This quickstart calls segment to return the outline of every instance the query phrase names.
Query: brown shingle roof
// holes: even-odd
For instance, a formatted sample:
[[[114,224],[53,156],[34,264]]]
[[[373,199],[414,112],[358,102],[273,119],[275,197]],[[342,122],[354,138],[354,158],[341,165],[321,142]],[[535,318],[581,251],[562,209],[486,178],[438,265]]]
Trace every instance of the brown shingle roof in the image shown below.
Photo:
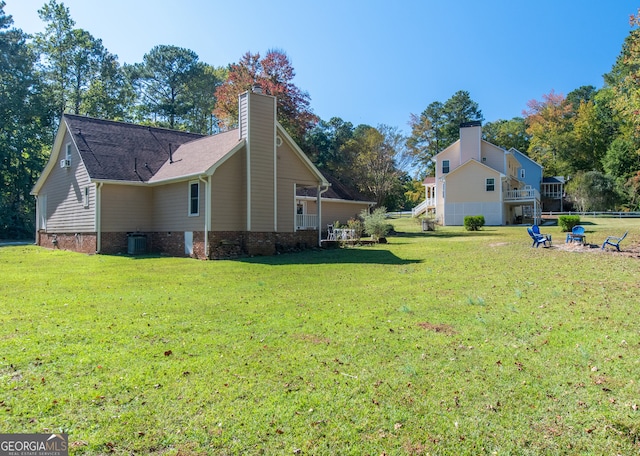
[[[63,119],[78,148],[83,161],[91,178],[96,179],[147,182],[169,159],[170,151],[174,151],[183,144],[203,137],[204,135],[99,119],[68,114],[64,114]]]
[[[177,178],[184,176],[191,176],[204,173],[227,155],[227,154],[245,140],[239,140],[239,135],[237,130],[231,130],[214,136],[210,136],[191,141],[180,146],[173,154],[173,162],[166,161],[160,169],[148,182],[155,182]]]
[[[338,199],[352,201],[368,201],[365,197],[355,189],[349,187],[345,185],[337,178],[323,170],[322,173],[326,179],[331,185],[327,191],[321,195],[325,198]],[[297,196],[302,196],[315,197],[317,192],[316,188],[308,187],[297,189]]]

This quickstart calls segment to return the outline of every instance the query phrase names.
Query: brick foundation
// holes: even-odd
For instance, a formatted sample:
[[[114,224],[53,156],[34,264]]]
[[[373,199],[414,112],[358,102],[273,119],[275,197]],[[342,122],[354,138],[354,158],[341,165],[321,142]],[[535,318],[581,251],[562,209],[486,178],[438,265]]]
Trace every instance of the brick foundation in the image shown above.
[[[128,240],[126,232],[102,232],[101,235],[101,246],[100,253],[105,254],[113,255],[115,254],[126,253],[128,248]]]
[[[305,230],[291,233],[259,232],[208,232],[209,251],[205,252],[204,232],[193,232],[193,253],[191,257],[201,259],[230,259],[245,256],[267,256],[279,253],[293,252],[317,247],[317,230]],[[97,238],[96,233],[50,233],[38,232],[38,245],[48,248],[57,248],[85,253],[95,253],[97,248]],[[184,232],[161,232],[139,233],[146,236],[147,253],[157,253],[175,257],[186,257]],[[129,232],[102,232],[101,237],[101,253],[111,255],[128,253]]]
[[[97,247],[96,233],[47,233],[40,230],[37,234],[37,244],[45,248],[66,250],[75,251],[80,253],[95,254]]]

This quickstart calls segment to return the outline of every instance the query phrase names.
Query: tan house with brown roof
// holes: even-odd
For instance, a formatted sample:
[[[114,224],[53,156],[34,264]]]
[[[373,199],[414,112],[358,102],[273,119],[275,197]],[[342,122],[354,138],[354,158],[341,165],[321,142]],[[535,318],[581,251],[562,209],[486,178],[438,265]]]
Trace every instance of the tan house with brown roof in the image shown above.
[[[319,245],[322,227],[331,221],[347,219],[369,206],[369,202],[327,197],[331,185],[276,120],[276,98],[262,93],[246,92],[239,97],[240,116],[238,129],[210,136],[65,114],[58,131],[49,161],[32,191],[37,199],[37,241],[39,245],[92,253],[125,253],[158,252],[176,256],[191,256],[199,258],[227,258],[247,254],[267,254]]]

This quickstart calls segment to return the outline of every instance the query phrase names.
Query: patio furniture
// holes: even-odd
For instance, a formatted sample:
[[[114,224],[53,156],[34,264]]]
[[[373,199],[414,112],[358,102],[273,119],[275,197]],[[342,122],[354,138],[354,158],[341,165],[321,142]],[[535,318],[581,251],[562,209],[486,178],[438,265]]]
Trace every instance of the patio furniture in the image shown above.
[[[335,241],[336,239],[336,237],[333,224],[328,224],[327,227],[327,240],[331,241]]]
[[[531,228],[534,234],[543,236],[548,240],[550,245],[552,244],[552,236],[549,234],[544,234],[540,232],[540,230],[539,226],[534,224]]]
[[[343,228],[337,228],[335,229],[334,230],[334,239],[340,241],[344,241],[353,240],[355,237],[355,229]]]
[[[540,244],[543,244],[544,247],[548,247],[547,243],[551,244],[550,243],[550,242],[546,237],[541,234],[537,234],[533,232],[532,228],[527,228],[527,230],[530,236],[533,240],[532,247],[539,247]]]
[[[620,249],[619,244],[624,240],[628,233],[628,231],[624,233],[622,237],[620,237],[608,236],[602,245],[602,250],[604,250],[606,245],[610,245],[614,247],[619,251],[620,251]]]
[[[586,241],[585,228],[581,225],[577,225],[573,227],[571,232],[567,234],[566,243],[573,242],[579,242],[583,245]]]

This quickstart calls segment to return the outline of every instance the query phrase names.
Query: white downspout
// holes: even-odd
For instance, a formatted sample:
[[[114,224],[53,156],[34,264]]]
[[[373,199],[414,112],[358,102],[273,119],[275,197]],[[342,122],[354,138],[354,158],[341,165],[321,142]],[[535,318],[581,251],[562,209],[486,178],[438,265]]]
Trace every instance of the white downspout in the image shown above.
[[[208,245],[209,247],[208,233],[210,228],[211,220],[211,203],[210,199],[211,197],[210,193],[211,175],[205,180],[202,176],[198,176],[200,181],[204,182],[205,186],[205,212],[204,235],[204,247],[205,259],[209,260],[209,254]]]
[[[101,251],[101,189],[103,185],[103,182],[97,182],[96,185],[96,206],[95,211],[96,211],[95,215],[96,233],[96,252],[98,255]]]
[[[321,191],[321,185],[318,185],[317,198],[317,205],[316,203],[317,208],[318,228],[318,246],[321,246],[322,226],[322,221],[321,200],[322,194],[328,191],[330,185],[328,185]]]

